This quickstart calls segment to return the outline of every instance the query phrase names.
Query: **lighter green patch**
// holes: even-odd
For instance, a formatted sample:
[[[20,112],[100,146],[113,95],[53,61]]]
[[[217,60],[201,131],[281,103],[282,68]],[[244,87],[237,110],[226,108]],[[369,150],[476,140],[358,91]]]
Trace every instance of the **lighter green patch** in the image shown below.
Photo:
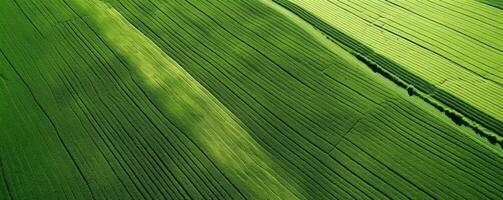
[[[279,198],[284,199],[296,199],[301,196],[295,187],[282,177],[274,169],[276,165],[261,146],[241,126],[236,117],[207,90],[179,65],[148,38],[133,26],[117,11],[107,4],[96,0],[89,1],[74,1],[89,18],[95,27],[114,50],[126,59],[130,66],[142,77],[145,87],[156,96],[157,100],[162,102],[162,108],[182,130],[198,139],[203,148],[231,180],[239,186],[250,198],[263,199]]]

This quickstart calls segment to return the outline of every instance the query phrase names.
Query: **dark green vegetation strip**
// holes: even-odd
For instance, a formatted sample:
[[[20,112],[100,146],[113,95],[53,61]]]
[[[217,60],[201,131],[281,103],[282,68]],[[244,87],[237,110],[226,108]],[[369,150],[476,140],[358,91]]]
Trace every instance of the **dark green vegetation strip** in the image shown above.
[[[289,181],[288,188],[299,193],[296,197],[304,199],[369,199],[373,198],[460,199],[496,199],[503,196],[503,157],[470,137],[467,132],[406,100],[386,85],[340,56],[324,47],[298,26],[262,3],[251,1],[187,1],[109,0],[109,9],[117,10],[127,21],[184,69],[232,113],[232,117],[271,158],[272,177],[284,177],[280,182]],[[221,162],[201,138],[213,138],[190,129],[202,116],[190,107],[172,107],[165,104],[180,96],[179,87],[155,78],[162,75],[169,77],[171,67],[131,60],[131,55],[113,43],[93,14],[104,15],[98,9],[95,13],[77,11],[76,0],[22,1],[9,0],[0,2],[0,27],[9,27],[0,29],[0,197],[7,199],[187,199],[254,199],[256,190],[249,183],[237,180]],[[140,72],[145,66],[154,67],[150,77]],[[277,193],[266,197],[289,199],[284,193]],[[160,87],[152,88],[151,80],[157,80]],[[194,114],[180,118],[177,112]],[[256,147],[243,145],[235,148],[251,149]],[[123,27],[110,23],[110,29]],[[216,130],[213,136],[225,137]],[[124,37],[132,30],[124,28]],[[264,174],[257,169],[257,176]]]
[[[496,8],[501,9],[503,10],[503,1],[497,0],[476,0],[478,1],[488,5],[492,6]]]
[[[503,122],[488,114],[479,110],[470,104],[464,101],[455,95],[438,88],[434,85],[412,73],[408,71],[402,66],[391,59],[378,54],[368,47],[339,30],[335,27],[328,24],[324,21],[320,19],[313,14],[288,0],[272,0],[301,17],[326,34],[336,42],[347,47],[360,60],[365,63],[375,71],[380,73],[396,83],[400,86],[409,90],[411,94],[417,94],[427,101],[432,102],[429,98],[433,98],[448,106],[450,108],[440,105],[433,105],[438,108],[458,124],[469,126],[481,135],[488,138],[491,142],[503,145]],[[479,125],[463,119],[463,115],[480,124]],[[420,93],[412,91],[415,88],[422,92]],[[491,129],[491,131],[486,131],[485,128]],[[482,125],[485,129],[479,126]]]

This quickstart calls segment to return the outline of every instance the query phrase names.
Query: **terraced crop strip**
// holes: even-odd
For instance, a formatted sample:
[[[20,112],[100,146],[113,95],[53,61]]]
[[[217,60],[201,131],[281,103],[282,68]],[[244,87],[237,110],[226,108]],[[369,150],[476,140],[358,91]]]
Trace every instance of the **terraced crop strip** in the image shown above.
[[[478,33],[470,24],[461,43],[443,40],[461,27],[435,27],[442,22],[420,21],[434,27],[423,31],[423,26],[410,30],[418,35],[400,35],[410,39],[378,52],[380,34],[372,32],[359,36],[357,31],[365,28],[365,22],[384,9],[399,5],[374,1],[353,1],[368,4],[365,14],[341,25],[323,17],[339,14],[335,11],[351,2],[331,4],[321,0],[312,1],[140,0],[2,0],[0,4],[0,199],[497,199],[503,196],[503,151],[501,146],[492,144],[469,128],[458,125],[434,107],[396,85],[389,77],[398,77],[441,102],[445,108],[456,110],[490,130],[490,134],[501,134],[501,69],[497,65],[501,60],[498,20],[500,10],[482,2],[470,2],[471,7],[452,4],[464,12],[444,19],[426,3],[410,9],[416,12],[432,12],[440,20],[460,20],[476,12],[493,21],[473,20],[469,22],[484,24]],[[393,47],[400,46],[425,57],[414,62]],[[387,71],[388,78],[368,68],[369,62]],[[419,67],[423,61],[439,67],[429,70]],[[394,26],[412,26],[406,18]],[[416,37],[433,37],[423,44]],[[426,49],[419,48],[417,44],[432,45]],[[462,48],[465,43],[475,49]],[[351,5],[363,10],[364,5]],[[322,8],[335,9],[326,13]],[[437,9],[454,9],[446,6]],[[443,33],[429,32],[438,29]]]

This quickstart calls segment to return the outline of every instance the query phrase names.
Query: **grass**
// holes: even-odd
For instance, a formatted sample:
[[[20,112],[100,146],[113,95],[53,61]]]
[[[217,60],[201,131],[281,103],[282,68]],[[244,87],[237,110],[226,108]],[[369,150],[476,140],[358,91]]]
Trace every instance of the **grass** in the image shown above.
[[[313,28],[307,16],[269,1],[180,0],[166,1],[157,0],[21,1],[10,0],[0,2],[0,27],[10,27],[0,30],[0,133],[4,136],[0,142],[0,197],[7,199],[190,199],[351,199],[392,198],[451,199],[456,198],[495,199],[503,195],[503,152],[501,148],[482,139],[471,130],[457,125],[441,112],[416,95],[424,89],[409,80],[436,86],[403,68],[384,67],[367,55],[360,57],[347,44],[343,45],[325,37],[317,25],[331,26],[319,23]],[[376,73],[367,66],[371,62],[387,73]]]

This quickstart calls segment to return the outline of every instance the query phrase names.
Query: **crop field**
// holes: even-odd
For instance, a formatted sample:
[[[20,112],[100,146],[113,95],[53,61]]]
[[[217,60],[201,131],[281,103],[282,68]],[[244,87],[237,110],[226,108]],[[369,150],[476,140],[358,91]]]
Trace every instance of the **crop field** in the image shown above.
[[[470,1],[390,1],[386,0],[370,1],[322,0],[311,1],[307,0],[275,0],[305,19],[340,43],[366,59],[375,63],[426,94],[487,128],[484,132],[503,133],[503,101],[501,97],[503,89],[503,68],[501,64],[503,57],[503,16],[501,9]]]
[[[503,192],[503,15],[501,2],[493,0],[420,1],[266,0],[0,0],[0,199],[335,199],[501,199]]]

